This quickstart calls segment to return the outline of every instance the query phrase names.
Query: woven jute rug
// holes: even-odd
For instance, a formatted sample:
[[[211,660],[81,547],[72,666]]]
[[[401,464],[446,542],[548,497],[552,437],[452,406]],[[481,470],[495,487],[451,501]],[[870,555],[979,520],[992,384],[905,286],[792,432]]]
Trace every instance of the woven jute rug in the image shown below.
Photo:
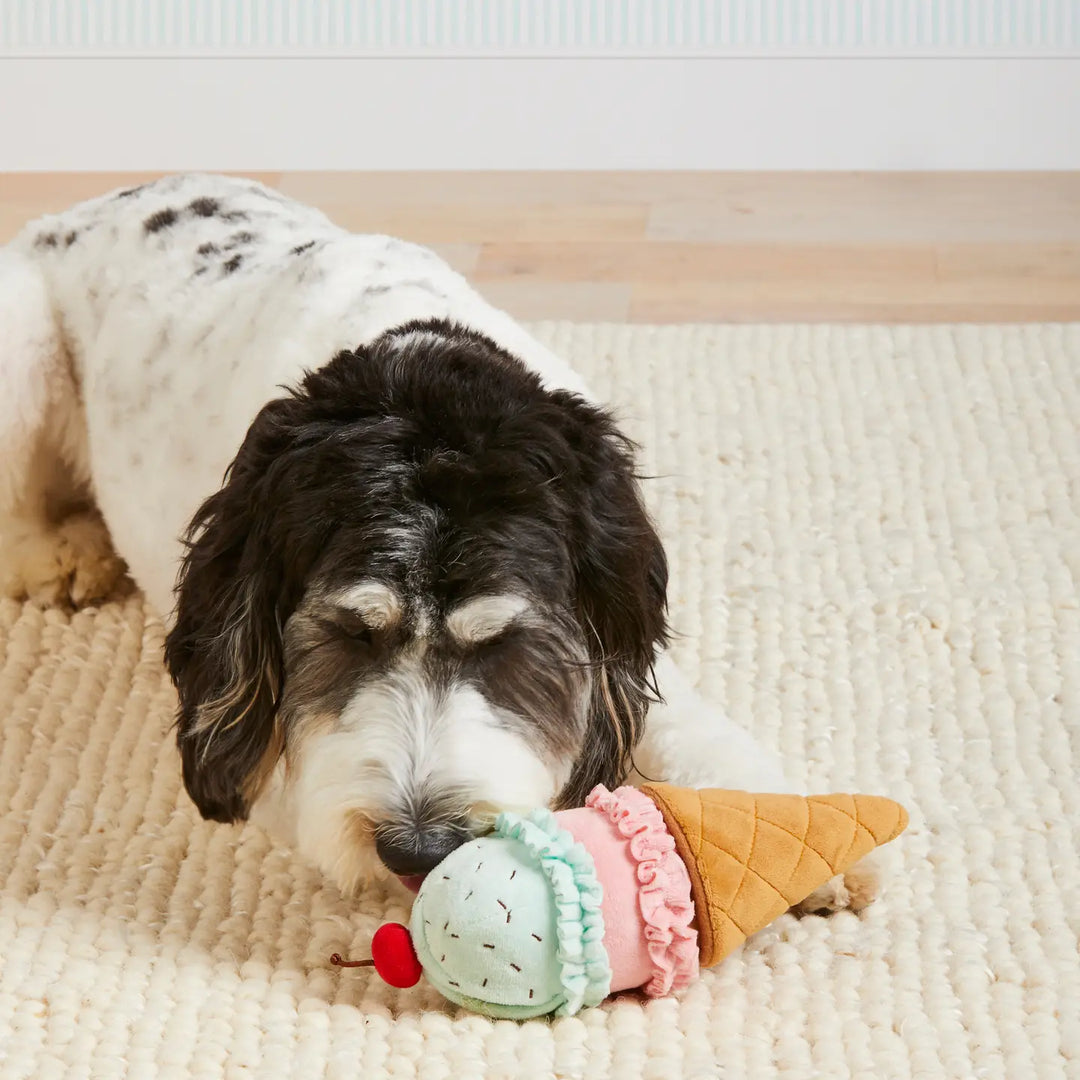
[[[1080,326],[909,328],[622,327],[546,324],[536,332],[578,364],[644,445],[649,497],[669,544],[677,654],[708,695],[785,754],[792,773],[814,788],[889,793],[911,809],[911,829],[885,851],[885,892],[862,916],[780,920],[678,998],[646,1004],[632,996],[561,1022],[495,1023],[450,1009],[425,985],[397,993],[369,973],[331,968],[330,952],[362,955],[381,920],[406,918],[402,899],[378,887],[350,901],[254,828],[202,823],[183,792],[170,728],[175,700],[160,661],[162,629],[136,596],[71,616],[0,602],[0,1074],[4,1079],[74,1077],[590,1078],[1075,1078],[1080,1076]]]

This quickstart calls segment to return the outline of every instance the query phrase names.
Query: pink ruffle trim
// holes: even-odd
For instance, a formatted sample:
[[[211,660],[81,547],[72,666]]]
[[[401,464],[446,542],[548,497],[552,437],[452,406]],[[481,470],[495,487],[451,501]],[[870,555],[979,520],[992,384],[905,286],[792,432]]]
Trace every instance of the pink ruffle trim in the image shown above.
[[[637,865],[639,909],[644,920],[648,951],[653,968],[652,978],[643,989],[647,995],[657,997],[684,987],[697,977],[699,970],[698,934],[691,924],[694,918],[690,879],[685,865],[675,850],[675,844],[655,803],[642,792],[627,786],[611,791],[598,784],[586,798],[586,806],[603,812],[628,841],[629,850]]]

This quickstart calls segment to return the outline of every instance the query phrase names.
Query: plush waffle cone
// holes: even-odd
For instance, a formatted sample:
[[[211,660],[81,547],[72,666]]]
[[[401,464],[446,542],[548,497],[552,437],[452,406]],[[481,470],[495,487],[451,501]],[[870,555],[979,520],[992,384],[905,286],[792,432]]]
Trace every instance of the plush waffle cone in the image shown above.
[[[719,789],[695,789],[656,784],[641,789],[658,805],[690,874],[702,966],[715,965],[750,936],[877,847],[896,838],[908,824],[907,812],[898,803],[883,797],[841,794],[809,797],[781,794],[757,794]]]

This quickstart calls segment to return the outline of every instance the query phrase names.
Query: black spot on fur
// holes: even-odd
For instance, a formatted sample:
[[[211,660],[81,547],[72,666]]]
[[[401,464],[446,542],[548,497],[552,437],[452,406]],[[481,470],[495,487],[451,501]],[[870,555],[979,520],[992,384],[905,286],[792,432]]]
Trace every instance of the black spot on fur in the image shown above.
[[[65,246],[68,247],[72,246],[78,238],[78,232],[74,230],[66,235],[64,239]]]
[[[225,246],[225,250],[231,250],[236,247],[241,245],[250,243],[256,239],[253,233],[242,231],[231,236],[228,240]]]
[[[205,197],[201,197],[192,201],[189,205],[188,209],[197,216],[204,217],[209,217],[213,216],[217,213],[220,204],[216,199]]]
[[[115,197],[119,199],[128,198],[134,196],[143,190],[146,186],[145,184],[119,191]]]
[[[199,276],[207,272],[207,266],[199,266],[194,272],[193,276]]]
[[[292,250],[292,254],[296,255],[300,255],[314,246],[315,241],[310,241],[295,247]]]
[[[242,263],[243,259],[242,255],[233,255],[228,261],[223,264],[223,270],[226,274],[230,274],[236,271]]]
[[[39,248],[55,248],[58,243],[58,236],[54,233],[45,233],[38,236],[35,241],[35,246]]]
[[[169,208],[165,208],[149,216],[144,222],[144,227],[147,233],[155,233],[172,225],[176,222],[178,216],[175,210]]]
[[[216,244],[209,242],[200,245],[197,249],[197,254],[201,256],[205,256],[217,253],[219,249]]]
[[[222,220],[228,222],[244,221],[248,220],[249,216],[245,211],[235,210],[220,215]]]

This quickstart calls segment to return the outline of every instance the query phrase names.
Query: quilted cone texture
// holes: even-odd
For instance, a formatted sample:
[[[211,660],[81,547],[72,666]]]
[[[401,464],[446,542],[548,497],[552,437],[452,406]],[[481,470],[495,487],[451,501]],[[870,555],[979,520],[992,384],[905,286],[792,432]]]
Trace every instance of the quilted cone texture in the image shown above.
[[[750,936],[877,847],[896,838],[908,824],[907,810],[891,799],[876,796],[840,794],[808,797],[784,794],[757,794],[719,789],[693,789],[660,784],[642,788],[656,802],[689,872],[698,928],[701,966],[708,967],[718,963]]]

